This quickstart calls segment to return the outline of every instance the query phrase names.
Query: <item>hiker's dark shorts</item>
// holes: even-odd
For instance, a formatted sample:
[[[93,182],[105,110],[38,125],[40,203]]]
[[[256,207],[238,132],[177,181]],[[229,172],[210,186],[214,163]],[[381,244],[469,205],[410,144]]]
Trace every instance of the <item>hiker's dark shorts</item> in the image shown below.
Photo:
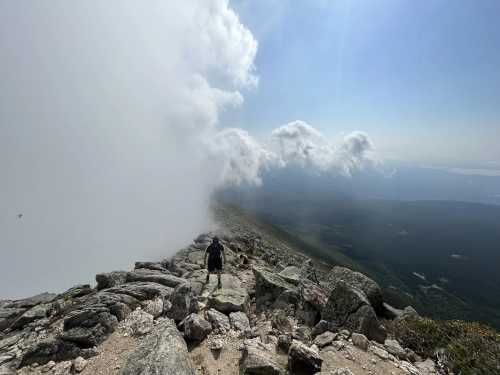
[[[209,272],[213,272],[217,270],[222,270],[222,261],[221,257],[217,257],[219,258],[210,259],[209,257],[207,267]]]

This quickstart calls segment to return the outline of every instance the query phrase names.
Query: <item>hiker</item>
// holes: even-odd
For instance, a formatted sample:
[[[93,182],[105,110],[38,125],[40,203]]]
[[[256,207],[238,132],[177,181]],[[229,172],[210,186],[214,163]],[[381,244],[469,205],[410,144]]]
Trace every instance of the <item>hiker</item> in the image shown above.
[[[221,245],[217,236],[215,236],[210,244],[205,251],[204,260],[204,264],[208,271],[206,282],[207,283],[209,282],[210,274],[215,271],[217,272],[218,280],[218,284],[217,288],[221,288],[221,273],[223,266],[222,257],[226,265],[226,258],[224,248],[222,244]],[[207,261],[207,255],[208,257],[208,264]]]

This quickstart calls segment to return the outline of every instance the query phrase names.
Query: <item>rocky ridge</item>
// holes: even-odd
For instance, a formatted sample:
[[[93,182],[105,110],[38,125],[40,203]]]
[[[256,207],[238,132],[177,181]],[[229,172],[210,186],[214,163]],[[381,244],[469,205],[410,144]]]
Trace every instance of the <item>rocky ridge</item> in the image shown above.
[[[387,334],[386,323],[417,314],[413,309],[397,310],[385,304],[379,286],[366,276],[342,267],[320,272],[308,258],[263,232],[253,223],[232,217],[222,216],[220,229],[217,233],[226,250],[227,261],[222,279],[222,289],[217,289],[216,275],[206,284],[206,272],[203,268],[203,252],[215,233],[202,234],[173,257],[159,262],[136,262],[133,270],[96,274],[96,287],[78,285],[61,294],[46,293],[18,301],[0,301],[0,374],[179,374],[338,374],[402,374],[423,375],[440,373],[432,359],[421,358]]]

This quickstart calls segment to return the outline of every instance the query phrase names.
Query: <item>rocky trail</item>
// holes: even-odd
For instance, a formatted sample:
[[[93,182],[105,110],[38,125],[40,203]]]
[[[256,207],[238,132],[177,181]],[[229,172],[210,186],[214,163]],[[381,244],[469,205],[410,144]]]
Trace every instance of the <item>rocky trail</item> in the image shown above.
[[[46,293],[19,301],[0,301],[0,374],[144,374],[190,375],[271,374],[306,374],[369,375],[402,374],[423,375],[439,373],[432,359],[421,358],[387,335],[386,324],[416,314],[414,309],[396,310],[384,303],[380,288],[374,281],[359,273],[340,267],[321,271],[312,261],[265,232],[254,222],[224,212],[219,218],[222,228],[216,232],[226,250],[227,261],[222,278],[222,288],[217,290],[217,278],[214,274],[207,285],[202,254],[215,233],[203,234],[171,258],[158,262],[137,262],[132,271],[117,271],[96,275],[97,286],[78,285],[59,295]]]

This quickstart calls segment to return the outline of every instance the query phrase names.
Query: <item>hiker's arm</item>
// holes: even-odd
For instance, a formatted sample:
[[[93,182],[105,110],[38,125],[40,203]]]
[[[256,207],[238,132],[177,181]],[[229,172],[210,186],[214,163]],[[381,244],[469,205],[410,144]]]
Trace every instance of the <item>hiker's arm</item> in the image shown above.
[[[224,262],[224,267],[226,264],[226,255],[224,246],[222,246],[222,250]]]
[[[207,247],[204,253],[204,265],[205,269],[207,265],[207,259],[208,253],[207,249],[208,251],[208,247]]]

